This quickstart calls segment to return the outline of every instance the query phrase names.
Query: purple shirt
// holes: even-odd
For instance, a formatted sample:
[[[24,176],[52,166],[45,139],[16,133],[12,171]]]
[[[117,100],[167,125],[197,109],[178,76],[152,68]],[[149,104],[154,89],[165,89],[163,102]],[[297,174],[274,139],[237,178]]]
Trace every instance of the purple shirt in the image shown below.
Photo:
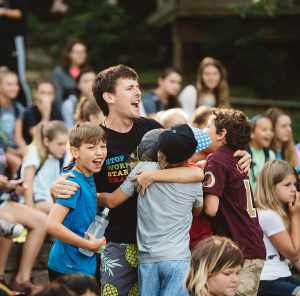
[[[211,219],[213,228],[215,234],[227,237],[233,240],[240,248],[243,251],[245,259],[265,259],[266,255],[265,247],[263,241],[263,234],[258,221],[258,217],[250,185],[248,176],[238,168],[238,158],[233,157],[234,150],[226,146],[221,146],[213,154],[209,155],[207,162],[207,166],[203,183],[203,188],[204,194],[211,194],[219,196],[219,207],[216,216]]]

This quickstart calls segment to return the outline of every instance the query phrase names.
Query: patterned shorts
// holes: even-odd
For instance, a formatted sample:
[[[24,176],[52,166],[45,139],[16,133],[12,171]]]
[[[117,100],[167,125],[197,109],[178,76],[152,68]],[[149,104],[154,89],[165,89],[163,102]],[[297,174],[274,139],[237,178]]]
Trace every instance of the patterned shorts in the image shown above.
[[[101,277],[100,281],[101,285],[101,296],[138,296],[139,294],[137,274],[137,268],[138,264],[137,257],[137,248],[136,244],[120,244],[116,243],[108,242],[104,251],[101,258]]]

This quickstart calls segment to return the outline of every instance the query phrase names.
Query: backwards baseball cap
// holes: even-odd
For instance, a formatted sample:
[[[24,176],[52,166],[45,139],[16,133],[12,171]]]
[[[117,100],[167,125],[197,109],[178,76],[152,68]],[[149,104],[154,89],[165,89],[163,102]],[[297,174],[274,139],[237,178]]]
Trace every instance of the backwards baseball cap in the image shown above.
[[[205,132],[198,129],[189,127],[187,124],[180,124],[172,127],[164,131],[159,135],[157,147],[166,157],[167,161],[172,164],[178,163],[186,160],[192,156],[196,152],[198,152],[210,146],[211,140]]]
[[[161,133],[165,131],[165,129],[161,128],[157,129],[155,129],[148,132],[144,135],[140,143],[137,148],[137,157],[139,161],[150,161],[157,162],[157,154],[158,150],[157,147],[158,139]]]

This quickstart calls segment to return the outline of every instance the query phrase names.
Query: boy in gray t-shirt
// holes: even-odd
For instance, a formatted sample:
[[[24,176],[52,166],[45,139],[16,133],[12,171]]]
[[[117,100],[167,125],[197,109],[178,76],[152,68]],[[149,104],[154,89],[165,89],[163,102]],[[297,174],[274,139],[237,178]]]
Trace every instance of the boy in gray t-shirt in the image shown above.
[[[153,183],[145,192],[144,197],[138,196],[137,215],[138,219],[137,236],[139,267],[138,265],[140,295],[160,295],[163,290],[166,295],[189,295],[182,285],[188,266],[190,257],[189,242],[189,231],[192,220],[192,208],[197,215],[201,211],[203,199],[201,180],[196,183]],[[193,129],[185,124],[172,127],[167,130],[153,130],[146,134],[138,147],[138,154],[148,154],[153,160],[153,153],[156,154],[158,148],[158,162],[139,162],[122,185],[115,192],[101,194],[100,201],[104,206],[115,207],[122,203],[135,193],[135,188],[132,179],[140,170],[148,169],[155,170],[188,166],[187,160],[196,152],[208,147],[211,142],[210,138],[203,132],[197,129]],[[126,227],[126,220],[123,225]]]

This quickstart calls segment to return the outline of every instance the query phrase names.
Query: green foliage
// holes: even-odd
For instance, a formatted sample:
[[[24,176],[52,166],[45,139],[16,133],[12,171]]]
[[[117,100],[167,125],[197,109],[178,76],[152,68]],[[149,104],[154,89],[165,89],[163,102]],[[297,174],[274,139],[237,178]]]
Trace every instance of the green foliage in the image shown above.
[[[59,63],[59,58],[61,51],[69,40],[80,39],[87,44],[89,50],[91,63],[97,71],[113,64],[123,63],[136,67],[146,67],[150,65],[158,65],[170,59],[167,55],[167,51],[156,45],[160,42],[159,37],[146,26],[144,18],[137,18],[127,13],[122,7],[110,5],[105,1],[93,0],[86,1],[66,1],[70,8],[68,14],[54,20],[39,20],[37,16],[29,15],[30,39],[32,46],[40,46],[41,44],[47,48],[47,52],[51,55],[55,64]]]
[[[239,1],[236,1],[228,5],[228,8],[237,12],[243,17],[252,16],[274,16],[280,11],[284,9],[292,8],[295,4],[299,3],[299,0],[251,0],[249,4],[248,5],[237,3]]]

